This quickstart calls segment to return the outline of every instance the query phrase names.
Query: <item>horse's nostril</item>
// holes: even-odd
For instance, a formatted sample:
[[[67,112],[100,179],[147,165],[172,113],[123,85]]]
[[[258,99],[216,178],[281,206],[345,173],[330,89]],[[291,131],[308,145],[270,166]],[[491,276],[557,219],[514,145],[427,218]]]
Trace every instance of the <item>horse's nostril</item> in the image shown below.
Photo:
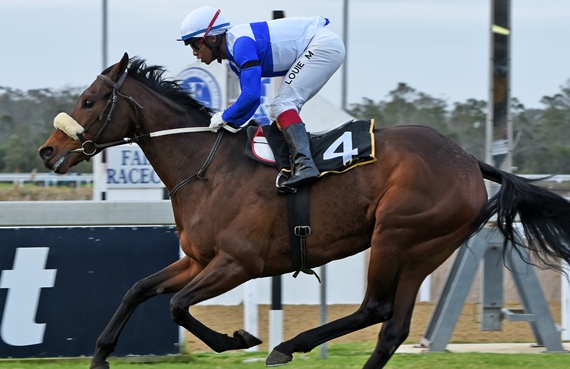
[[[54,151],[53,147],[49,146],[48,146],[40,149],[39,153],[40,157],[44,160],[48,159],[53,155]]]

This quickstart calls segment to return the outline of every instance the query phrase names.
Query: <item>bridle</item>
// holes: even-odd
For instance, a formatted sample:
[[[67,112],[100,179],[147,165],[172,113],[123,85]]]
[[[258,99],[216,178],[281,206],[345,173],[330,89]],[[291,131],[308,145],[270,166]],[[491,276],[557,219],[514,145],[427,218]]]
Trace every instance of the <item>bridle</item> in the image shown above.
[[[194,132],[218,131],[208,127],[190,127],[171,129],[142,134],[141,129],[139,109],[145,109],[132,97],[121,93],[120,90],[127,77],[128,73],[126,70],[116,83],[102,74],[96,77],[113,87],[112,94],[98,117],[99,121],[103,120],[106,110],[108,112],[102,127],[92,140],[86,139],[85,133],[96,121],[89,123],[82,132],[76,135],[82,143],[81,147],[71,151],[83,153],[88,159],[99,151],[106,148],[126,144],[138,143],[140,138],[147,137],[157,137],[167,135]],[[136,114],[135,131],[134,136],[130,137],[125,137],[121,140],[100,144],[95,142],[101,135],[111,120],[118,101],[118,97],[122,97],[129,101],[132,105]],[[178,183],[168,194],[171,197],[182,187],[195,179],[207,180],[203,174],[215,154],[223,136],[223,130],[219,130],[216,140],[205,162],[200,169],[198,173]],[[235,133],[240,130],[226,125],[224,128]]]
[[[122,94],[120,91],[128,74],[126,70],[116,83],[104,75],[98,75],[97,78],[102,80],[113,87],[112,93],[103,109],[99,115],[98,120],[94,120],[85,127],[84,131],[77,136],[82,143],[81,147],[72,151],[74,152],[80,152],[89,157],[94,156],[97,152],[106,148],[129,143],[137,143],[141,136],[140,131],[140,121],[139,108],[144,109],[133,97]],[[102,144],[96,143],[111,120],[119,97],[122,97],[130,101],[134,108],[136,116],[136,124],[135,133],[133,137],[126,137],[120,140]],[[84,134],[92,127],[95,122],[103,120],[105,113],[108,109],[108,112],[102,127],[92,140],[87,140]]]
[[[183,133],[215,131],[208,127],[189,127],[157,131],[145,134],[141,133],[140,115],[139,110],[145,108],[132,97],[121,93],[120,90],[127,77],[128,73],[126,70],[116,83],[105,75],[98,75],[97,78],[109,84],[113,89],[112,93],[103,109],[99,115],[98,120],[95,120],[87,125],[82,133],[76,135],[82,143],[81,147],[71,152],[79,152],[89,157],[106,148],[126,144],[138,143],[140,138],[149,137],[157,137],[167,135]],[[119,140],[101,144],[97,142],[107,126],[112,119],[112,115],[117,105],[119,96],[124,98],[130,102],[134,109],[136,117],[135,126],[135,131],[133,137],[125,137]],[[102,127],[93,139],[86,139],[85,134],[92,126],[95,122],[103,120],[105,113],[108,109],[108,112]],[[232,131],[232,127],[225,126],[225,128]],[[235,130],[234,133],[239,130]]]

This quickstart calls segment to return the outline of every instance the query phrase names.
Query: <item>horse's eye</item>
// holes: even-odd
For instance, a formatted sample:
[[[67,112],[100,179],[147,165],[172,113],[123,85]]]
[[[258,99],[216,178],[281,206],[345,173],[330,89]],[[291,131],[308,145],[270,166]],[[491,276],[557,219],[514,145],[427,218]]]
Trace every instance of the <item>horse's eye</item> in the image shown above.
[[[86,108],[92,108],[94,104],[93,103],[91,100],[85,100],[83,104],[83,107]]]

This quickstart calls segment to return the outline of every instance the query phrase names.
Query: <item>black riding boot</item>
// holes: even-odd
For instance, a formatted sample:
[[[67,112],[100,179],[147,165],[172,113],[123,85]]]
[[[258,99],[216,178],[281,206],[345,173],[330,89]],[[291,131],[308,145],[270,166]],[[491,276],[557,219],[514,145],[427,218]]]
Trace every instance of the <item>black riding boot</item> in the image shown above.
[[[290,171],[290,164],[289,160],[288,147],[283,134],[274,122],[270,125],[266,125],[262,127],[263,132],[268,144],[272,151],[276,162],[277,167],[280,172],[284,170],[288,172]]]
[[[311,154],[309,137],[305,128],[305,124],[301,122],[289,126],[282,131],[288,146],[293,168],[293,173],[291,177],[283,183],[283,186],[292,187],[296,187],[301,184],[316,180],[319,176],[320,172],[316,167]]]

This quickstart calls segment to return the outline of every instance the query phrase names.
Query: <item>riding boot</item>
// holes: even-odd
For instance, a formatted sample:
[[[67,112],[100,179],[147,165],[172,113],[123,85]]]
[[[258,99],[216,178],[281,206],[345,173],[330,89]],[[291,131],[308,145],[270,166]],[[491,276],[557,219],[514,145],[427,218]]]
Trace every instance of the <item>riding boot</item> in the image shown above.
[[[290,172],[290,164],[289,160],[288,147],[283,134],[274,122],[270,125],[262,126],[262,130],[267,142],[273,153],[278,171],[281,172],[283,171]]]
[[[292,161],[293,175],[288,180],[283,183],[283,186],[290,187],[296,187],[301,184],[310,182],[315,180],[319,177],[320,173],[313,160],[310,148],[310,141],[304,123],[301,122],[291,125],[282,130],[289,149],[290,156]]]

